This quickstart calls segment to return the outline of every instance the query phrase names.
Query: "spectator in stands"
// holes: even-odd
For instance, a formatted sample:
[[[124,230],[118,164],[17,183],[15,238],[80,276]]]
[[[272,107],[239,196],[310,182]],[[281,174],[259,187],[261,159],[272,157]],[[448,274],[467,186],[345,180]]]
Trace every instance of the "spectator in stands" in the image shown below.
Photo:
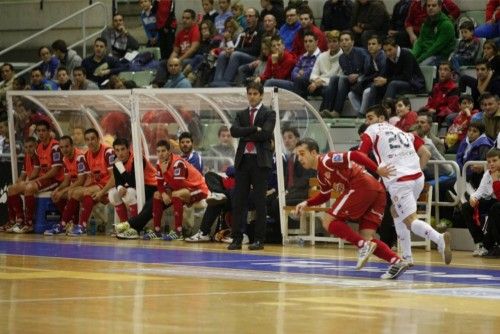
[[[322,18],[320,26],[321,30],[326,32],[327,31],[336,30],[340,31],[347,30],[351,27],[351,21],[353,6],[353,2],[350,0],[326,0],[323,6]]]
[[[201,21],[198,22],[200,25],[203,21],[207,20],[211,21],[213,24],[215,21],[216,16],[217,18],[218,13],[214,8],[214,0],[201,0],[203,11],[203,16],[201,17]]]
[[[286,21],[279,30],[279,34],[285,43],[285,47],[288,51],[292,51],[292,45],[296,34],[301,27],[301,25],[298,18],[297,9],[292,7],[287,7],[286,12]]]
[[[432,132],[432,116],[427,109],[423,108],[419,112],[415,123],[417,126],[419,136],[423,138],[423,139],[428,138],[432,143],[432,144],[437,150],[441,154],[445,154],[445,147],[440,138],[439,138],[434,134]]]
[[[326,109],[330,110],[334,108],[330,106],[331,101],[333,101],[333,95],[337,90],[339,75],[342,73],[339,62],[339,56],[343,53],[339,43],[340,32],[336,30],[326,32],[326,36],[328,44],[328,50],[321,53],[315,63],[310,76],[310,83],[308,87],[308,92],[313,95],[321,94],[323,98],[320,109],[322,111]]]
[[[467,161],[482,161],[486,160],[486,154],[493,146],[493,142],[484,132],[485,126],[479,122],[471,122],[468,129],[466,138],[461,142],[457,152],[456,159],[461,171]],[[466,182],[470,184],[474,190],[478,188],[484,169],[482,165],[478,164],[467,167],[466,173]]]
[[[73,83],[70,89],[73,90],[98,90],[99,88],[96,83],[86,79],[86,72],[85,68],[81,66],[78,66],[73,69]]]
[[[424,65],[433,65],[437,66],[442,60],[447,60],[453,50],[456,43],[453,21],[448,16],[442,12],[442,0],[426,0],[425,4],[428,16],[424,22],[418,38],[413,47],[412,51],[419,64]]]
[[[500,36],[500,28],[499,24],[500,14],[500,0],[488,0],[485,11],[485,23],[480,25],[475,29],[474,33],[476,37],[483,38],[491,39],[496,38]]]
[[[15,77],[13,80],[12,90],[24,90],[29,89],[29,86],[27,84],[26,80],[22,77]]]
[[[368,38],[368,52],[370,57],[368,65],[365,73],[363,73],[362,77],[355,85],[351,86],[351,91],[347,94],[353,108],[361,115],[364,115],[367,108],[368,108],[369,98],[372,83],[374,78],[380,76],[381,73],[384,73],[386,64],[386,56],[382,49],[382,41],[377,35],[373,35]]]
[[[279,30],[277,28],[277,23],[276,19],[273,15],[269,14],[265,15],[267,16],[262,16],[262,23],[263,33],[261,38],[268,37],[272,37],[279,34]]]
[[[184,75],[181,70],[181,61],[177,58],[169,58],[167,63],[168,69],[169,77],[167,81],[164,86],[164,88],[191,88],[192,86],[190,82]]]
[[[139,44],[137,40],[128,32],[124,24],[124,19],[122,14],[116,13],[113,16],[113,20],[112,27],[108,27],[107,29],[102,32],[101,37],[106,40],[107,44],[110,48],[110,55],[118,59],[123,58],[128,51],[138,50]]]
[[[464,94],[460,96],[459,103],[459,112],[457,116],[453,119],[453,123],[451,125],[448,129],[445,137],[446,153],[456,153],[458,149],[459,144],[465,137],[467,133],[468,127],[472,119],[472,115],[476,114],[479,110],[474,109],[474,102],[472,96]]]
[[[270,14],[271,15],[275,18],[276,22],[276,26],[279,30],[281,27],[285,22],[285,13],[283,7],[284,6],[279,6],[275,4],[270,0],[260,0],[261,5],[262,9],[261,13],[261,17],[265,18],[265,16]]]
[[[59,39],[54,41],[51,46],[55,56],[59,59],[60,64],[59,66],[65,67],[70,75],[73,73],[73,69],[78,66],[81,66],[82,58],[78,55],[76,51],[67,48],[66,41]]]
[[[476,86],[471,87],[472,95],[475,101],[478,101],[483,94],[487,92],[496,95],[500,95],[500,75],[494,72],[491,68],[490,63],[483,59],[476,62],[476,75],[477,79],[476,82]]]
[[[219,172],[225,171],[228,166],[233,165],[233,160],[235,156],[236,152],[235,148],[233,144],[233,139],[230,133],[229,129],[226,125],[222,125],[218,130],[218,144],[211,146],[209,150],[209,154],[214,155],[219,158],[225,158],[227,159],[215,160],[217,162],[209,165],[211,165],[209,169],[212,170],[214,169]]]
[[[400,119],[395,126],[405,132],[409,132],[411,127],[416,124],[418,116],[416,112],[411,110],[411,104],[409,98],[405,97],[399,97],[395,99],[396,105],[396,112]]]
[[[400,47],[392,36],[383,41],[383,48],[387,58],[386,61],[385,72],[378,77],[374,78],[373,88],[370,93],[370,104],[376,103],[382,99],[387,97],[394,98],[399,95],[411,93],[419,93],[423,91],[425,87],[425,81],[421,70],[413,54],[408,50]]]
[[[246,29],[247,26],[245,14],[245,9],[243,4],[238,2],[232,4],[231,6],[231,10],[233,14],[233,16],[238,23],[239,25],[242,29]]]
[[[411,44],[414,44],[418,37],[423,23],[427,17],[427,11],[425,6],[426,2],[425,0],[413,0],[410,6],[405,22],[405,28],[409,36]],[[453,0],[441,0],[443,11],[453,19],[451,20],[456,20],[460,15],[460,8],[455,4]]]
[[[339,58],[339,63],[343,74],[338,76],[338,83],[337,90],[333,91],[332,100],[329,105],[325,104],[326,109],[322,110],[322,117],[339,117],[343,109],[344,103],[349,92],[352,86],[356,85],[362,78],[362,74],[366,72],[369,64],[369,56],[365,49],[354,46],[354,34],[350,31],[343,31],[340,35],[340,45],[343,52]],[[334,84],[330,80],[330,84],[334,86]]]
[[[485,133],[491,140],[495,140],[495,139],[500,131],[500,100],[497,94],[484,94],[481,98],[482,103],[481,104],[483,113],[482,120],[485,127]]]
[[[326,51],[328,46],[323,30],[322,32],[314,23],[314,18],[311,8],[307,7],[301,7],[298,11],[301,27],[296,33],[292,43],[292,52],[297,58],[305,53],[304,42],[303,38],[306,31],[312,31],[318,38],[318,46],[321,51]]]
[[[100,37],[95,40],[93,50],[94,48],[94,54],[86,58],[82,62],[82,67],[85,68],[87,74],[87,78],[92,81],[97,83],[100,86],[104,81],[110,77],[110,75],[117,74],[122,70],[121,66],[118,60],[106,54],[106,50],[108,45],[106,40]]]
[[[49,47],[43,46],[38,49],[38,54],[42,63],[40,64],[40,68],[45,79],[50,80],[56,79],[57,69],[59,66],[59,59],[51,54]]]
[[[237,83],[238,86],[245,85],[247,82],[252,81],[257,77],[261,75],[265,70],[268,58],[271,54],[272,45],[271,44],[271,37],[266,37],[262,39],[261,46],[261,50],[259,58],[247,64],[240,66],[238,70]]]
[[[407,17],[412,0],[400,0],[395,3],[393,8],[391,17],[389,25],[388,36],[396,38],[397,44],[403,47],[410,48],[412,44],[409,37],[408,33],[405,28],[405,21]]]
[[[400,119],[396,112],[395,101],[394,99],[388,97],[383,99],[380,104],[384,109],[387,116],[388,121],[391,125],[395,126],[396,124]],[[364,133],[362,132],[358,132],[358,134]],[[362,128],[358,129],[360,131],[361,129]]]
[[[141,20],[147,40],[147,47],[157,47],[159,38],[159,33],[156,26],[156,8],[152,4],[152,0],[139,0],[139,4],[141,8],[141,12],[140,16]]]
[[[71,86],[72,86],[72,82],[68,74],[68,70],[64,67],[59,67],[57,71],[57,81],[60,90],[70,90]]]
[[[181,153],[181,157],[192,165],[201,173],[203,173],[203,162],[200,153],[194,150],[193,145],[193,139],[191,133],[187,132],[182,132],[179,136],[178,140]]]
[[[229,48],[220,54],[217,60],[213,86],[227,86],[232,84],[236,75],[237,75],[239,66],[247,64],[259,57],[262,32],[259,26],[259,18],[257,10],[253,8],[246,9],[247,27],[240,37],[238,44],[233,48]],[[224,2],[228,0],[220,0]]]
[[[296,61],[295,55],[285,50],[283,42],[281,38],[277,35],[271,39],[271,54],[268,58],[265,70],[261,75],[255,78],[254,82],[258,83],[262,82],[263,83],[270,79],[274,79],[289,80]]]
[[[198,25],[196,23],[196,13],[191,9],[185,9],[182,15],[182,25],[183,29],[178,32],[176,36],[175,41],[174,48],[170,58],[178,58],[183,65],[189,63],[190,59],[195,55],[200,45],[200,33]]]
[[[440,63],[438,70],[438,82],[434,85],[425,107],[433,116],[435,121],[437,122],[439,126],[449,126],[459,109],[458,103],[459,97],[459,91],[457,83],[452,79],[452,65],[447,60]],[[442,123],[446,120],[446,124]]]
[[[462,214],[475,244],[474,250],[472,256],[484,256],[491,255],[497,258],[500,254],[500,219],[500,150],[493,148],[486,155],[488,170],[484,173],[478,188],[470,197],[469,201],[462,206]],[[486,224],[486,219],[482,219],[486,215],[488,216]]]
[[[233,15],[232,11],[230,10],[231,0],[218,0],[219,10],[218,15],[216,16],[214,21],[215,27],[218,33],[222,35],[224,30],[224,24],[227,18],[232,17]]]
[[[474,24],[470,21],[465,21],[459,26],[461,38],[454,52],[451,54],[450,59],[454,72],[458,74],[461,66],[467,66],[474,65],[476,58],[480,48],[480,39],[474,36]]]
[[[177,26],[177,21],[175,15],[175,4],[174,0],[164,0],[157,2],[156,23],[157,30],[159,31],[159,45],[161,52],[161,59],[167,59],[172,52],[174,44],[175,38],[175,33]]]
[[[368,37],[373,35],[384,36],[387,34],[390,17],[385,5],[382,1],[374,0],[357,0],[354,4],[352,17],[351,20],[351,26],[354,36],[355,44],[358,46],[366,47]]]
[[[0,106],[4,105],[5,103],[6,92],[10,90],[13,90],[13,86],[15,75],[14,68],[12,64],[8,63],[4,63],[0,68],[0,75],[1,79],[3,82],[0,86]]]
[[[237,43],[238,43],[238,39],[243,31],[241,27],[234,17],[229,17],[224,24],[225,27],[221,42],[220,43],[220,49],[225,50],[228,48],[234,48]]]
[[[39,68],[35,68],[31,70],[31,84],[30,89],[33,90],[46,90],[50,91],[54,90],[58,90],[58,85],[54,81],[44,78],[42,70]]]

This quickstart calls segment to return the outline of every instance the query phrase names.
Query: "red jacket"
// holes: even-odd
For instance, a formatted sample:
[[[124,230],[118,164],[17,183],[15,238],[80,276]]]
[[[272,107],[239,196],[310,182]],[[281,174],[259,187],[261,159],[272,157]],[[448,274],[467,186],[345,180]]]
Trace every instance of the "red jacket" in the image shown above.
[[[295,35],[292,44],[292,51],[294,55],[295,55],[297,59],[306,52],[305,50],[303,37],[304,29],[300,28]],[[322,52],[328,49],[327,41],[324,33],[316,25],[312,25],[310,30],[317,36],[318,40],[318,47]]]
[[[175,5],[172,0],[161,0],[157,2],[156,22],[156,26],[159,31],[164,28],[168,29],[170,28],[175,30],[177,26],[177,22],[175,16]],[[168,22],[170,26],[166,26]],[[170,18],[170,23],[169,21]]]
[[[266,66],[264,72],[260,76],[261,81],[263,82],[269,79],[275,79],[290,80],[291,73],[296,63],[296,59],[295,55],[286,50],[285,50],[282,58],[275,64],[272,63],[272,59],[271,54],[268,58]]]
[[[408,113],[397,122],[395,126],[403,131],[408,132],[409,132],[411,127],[415,124],[416,124],[418,116],[416,112],[414,111],[409,111]]]
[[[418,35],[420,31],[421,27],[423,23],[427,17],[426,9],[422,5],[421,0],[413,0],[408,11],[407,17],[405,21],[405,27],[412,27],[416,35]],[[451,0],[443,0],[443,5],[442,9],[450,16],[455,20],[459,17],[460,13],[460,8]]]
[[[500,181],[494,181],[492,185],[493,187],[493,191],[498,202],[499,200],[500,202]]]
[[[448,128],[447,133],[450,134],[456,134],[458,138],[458,142],[460,142],[465,138],[472,116],[478,112],[478,110],[472,110],[470,116],[468,116],[464,113],[460,112],[457,116],[453,121],[452,125]]]
[[[495,21],[499,19],[500,19],[500,8],[498,11],[497,9],[500,5],[500,0],[488,0],[487,5],[486,3],[485,17],[485,21],[488,21],[493,19]]]
[[[436,110],[436,114],[439,118],[443,118],[452,113],[459,111],[459,91],[458,86],[453,80],[448,80],[448,81],[436,83],[433,87],[432,92],[428,99],[427,105],[424,107],[427,108]]]

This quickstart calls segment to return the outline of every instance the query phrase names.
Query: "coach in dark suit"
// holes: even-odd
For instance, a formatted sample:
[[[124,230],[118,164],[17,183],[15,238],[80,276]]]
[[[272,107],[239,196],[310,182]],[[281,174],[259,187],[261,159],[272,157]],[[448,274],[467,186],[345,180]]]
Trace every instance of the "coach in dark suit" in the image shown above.
[[[242,229],[246,221],[250,189],[253,189],[256,209],[255,234],[254,243],[248,246],[250,250],[262,250],[265,236],[266,208],[266,195],[268,179],[273,163],[273,153],[271,144],[276,118],[275,112],[262,105],[263,93],[263,86],[259,83],[252,82],[246,87],[249,107],[237,113],[234,123],[230,130],[231,134],[234,138],[240,138],[235,158],[236,178],[233,201],[233,223],[232,228],[233,242],[228,246],[229,250],[241,249],[242,237]]]

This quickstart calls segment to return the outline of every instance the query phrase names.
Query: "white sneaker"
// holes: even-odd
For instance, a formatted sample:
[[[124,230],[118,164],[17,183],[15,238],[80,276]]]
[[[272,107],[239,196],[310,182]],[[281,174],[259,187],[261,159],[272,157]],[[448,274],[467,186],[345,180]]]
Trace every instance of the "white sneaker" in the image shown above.
[[[358,261],[356,267],[357,270],[361,269],[366,263],[377,247],[377,244],[371,241],[365,241],[363,246],[359,250]]]
[[[206,199],[206,204],[210,206],[220,204],[226,202],[227,198],[225,194],[221,193],[211,192],[209,196]]]
[[[406,262],[408,263],[409,267],[413,267],[414,266],[414,262],[412,256],[402,256],[401,259]]]
[[[202,231],[198,231],[197,233],[190,237],[183,239],[187,242],[191,242],[193,243],[200,242],[209,242],[210,240],[210,235],[204,235]]]
[[[114,224],[114,227],[115,231],[117,234],[122,233],[131,228],[128,222],[126,220],[125,222],[121,222],[116,224]]]
[[[407,262],[403,260],[399,260],[399,261],[392,265],[388,268],[387,272],[382,275],[381,274],[381,279],[395,279],[399,277],[402,274],[409,268],[410,268],[410,264]]]
[[[451,235],[448,231],[442,234],[442,235],[444,243],[444,247],[440,248],[439,246],[438,249],[441,254],[446,265],[450,264],[452,260],[451,241]]]
[[[233,238],[229,236],[222,238],[221,242],[231,244],[233,242]],[[243,234],[242,244],[247,245],[245,244],[249,244],[249,238],[247,234]]]
[[[128,240],[135,239],[139,239],[139,235],[137,231],[136,230],[132,228],[125,229],[127,230],[117,233],[116,237],[119,239]]]
[[[475,257],[480,257],[486,255],[488,252],[488,250],[484,247],[482,243],[477,243],[475,249],[472,254],[474,258]]]

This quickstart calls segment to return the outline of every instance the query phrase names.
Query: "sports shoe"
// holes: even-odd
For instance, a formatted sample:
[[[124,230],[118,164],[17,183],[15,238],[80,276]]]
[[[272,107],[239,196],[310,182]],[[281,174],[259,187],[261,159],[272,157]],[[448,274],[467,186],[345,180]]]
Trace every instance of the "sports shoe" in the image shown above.
[[[143,240],[155,240],[162,239],[162,235],[161,232],[152,231],[148,231],[150,232],[145,233],[143,237]]]
[[[197,233],[190,237],[184,239],[184,241],[189,242],[194,242],[192,243],[201,242],[206,242],[210,241],[210,235],[204,235],[202,231],[198,231]]]
[[[404,260],[399,260],[399,261],[395,263],[388,268],[387,272],[382,275],[381,274],[381,279],[395,279],[399,277],[402,274],[409,268],[410,268],[410,264]]]
[[[219,204],[224,203],[227,201],[227,196],[224,194],[223,193],[211,192],[209,196],[206,199],[206,201],[207,205],[211,206]]]
[[[81,236],[85,234],[86,234],[86,229],[82,226],[78,224],[79,225],[73,225],[72,229],[71,230],[67,235],[76,237]]]
[[[483,256],[487,254],[488,254],[488,250],[484,247],[482,243],[477,243],[475,249],[472,254],[474,258],[475,257],[478,257]]]
[[[172,230],[167,234],[168,235],[163,236],[163,240],[168,241],[183,240],[183,239],[182,235],[177,233],[176,231]]]
[[[68,234],[68,237],[73,229],[74,225],[72,221],[71,221],[67,223],[66,222],[65,228],[65,232],[67,236]]]
[[[23,223],[17,222],[17,223],[5,229],[7,230],[4,230],[8,233],[14,233],[14,229],[20,229],[23,225]]]
[[[365,241],[363,246],[359,250],[358,261],[356,267],[357,270],[362,269],[360,268],[364,267],[370,256],[375,250],[377,248],[377,244],[371,241]]]
[[[220,240],[221,242],[231,244],[233,242],[233,238],[229,236],[227,236]],[[241,244],[249,244],[249,238],[247,234],[243,234],[243,238]]]
[[[16,224],[16,225],[13,230],[14,233],[21,234],[30,233],[34,231],[33,225],[24,224],[20,225]]]
[[[441,254],[446,265],[450,264],[452,260],[451,241],[451,236],[449,232],[446,232],[442,234],[444,242],[444,246],[442,249],[438,249]]]
[[[9,229],[11,228],[17,223],[14,221],[8,221],[7,223],[1,226],[0,227],[0,232],[6,232],[8,228]]]
[[[408,263],[409,267],[413,267],[414,266],[414,262],[412,256],[401,256],[402,260]]]
[[[118,234],[124,232],[129,229],[130,229],[130,224],[126,221],[124,222],[122,222],[115,224],[114,225],[115,232]]]
[[[49,236],[57,235],[60,234],[64,232],[62,226],[59,224],[54,224],[52,228],[44,232],[44,235]]]
[[[129,240],[134,239],[139,239],[139,235],[137,231],[136,230],[132,228],[129,228],[124,231],[120,233],[117,233],[116,237],[119,239]]]

